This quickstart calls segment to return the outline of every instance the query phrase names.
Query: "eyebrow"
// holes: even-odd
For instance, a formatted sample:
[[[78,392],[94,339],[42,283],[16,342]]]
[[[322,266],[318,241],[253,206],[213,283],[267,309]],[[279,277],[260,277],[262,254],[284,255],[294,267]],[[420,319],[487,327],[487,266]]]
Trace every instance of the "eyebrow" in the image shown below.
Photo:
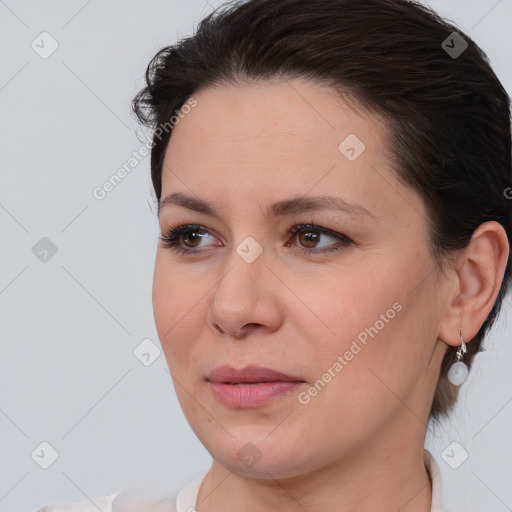
[[[333,210],[355,215],[370,217],[377,220],[377,216],[372,213],[361,205],[356,203],[350,203],[339,197],[327,196],[323,195],[319,196],[297,197],[277,202],[271,205],[267,209],[267,217],[277,217],[306,212],[326,210]],[[159,203],[158,208],[158,217],[163,208],[171,205],[175,205],[220,219],[221,215],[214,206],[199,198],[176,192],[170,194]]]

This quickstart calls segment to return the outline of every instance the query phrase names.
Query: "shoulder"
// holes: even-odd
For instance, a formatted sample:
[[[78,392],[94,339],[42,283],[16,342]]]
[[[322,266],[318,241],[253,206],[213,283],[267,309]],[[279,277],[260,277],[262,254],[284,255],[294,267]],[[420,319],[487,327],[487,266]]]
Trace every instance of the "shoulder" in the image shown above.
[[[164,499],[154,499],[145,497],[141,494],[127,490],[118,493],[112,503],[111,508],[106,512],[138,512],[142,511],[147,512],[177,512],[176,501],[176,497],[172,496]]]
[[[119,493],[115,493],[110,495],[94,497],[89,500],[76,501],[65,503],[51,503],[31,512],[98,512],[99,509],[103,512],[112,512],[112,503],[114,499]]]
[[[75,501],[66,503],[52,503],[30,512],[135,512],[142,510],[146,512],[176,512],[176,497],[171,497],[161,500],[151,500],[146,498],[138,497],[136,495],[122,491],[106,496],[101,496],[95,497],[90,500]]]

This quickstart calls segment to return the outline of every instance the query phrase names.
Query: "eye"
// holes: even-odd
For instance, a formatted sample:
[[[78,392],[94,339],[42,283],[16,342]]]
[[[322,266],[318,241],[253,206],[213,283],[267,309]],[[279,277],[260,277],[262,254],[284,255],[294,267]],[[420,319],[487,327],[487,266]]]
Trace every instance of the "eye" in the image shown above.
[[[345,248],[354,242],[344,235],[322,227],[311,224],[294,224],[287,229],[288,235],[297,239],[301,246],[293,246],[294,250],[298,250],[305,254],[312,254],[327,253]],[[208,236],[212,236],[208,229],[200,225],[188,224],[184,224],[171,229],[165,234],[160,235],[162,246],[178,253],[191,255],[201,252],[200,245],[203,239],[207,239]],[[337,241],[337,243],[320,246],[317,245],[322,237],[327,237]],[[222,246],[220,242],[206,245],[213,245]]]
[[[197,225],[189,225],[181,225],[171,229],[167,233],[160,236],[160,240],[163,247],[168,248],[179,253],[191,253],[198,252],[197,248],[202,240],[211,235],[203,226]],[[181,238],[185,244],[185,245],[180,244]]]
[[[302,247],[295,247],[304,254],[325,253],[323,254],[342,249],[353,244],[353,241],[344,235],[313,224],[300,224],[289,227],[289,234],[295,238],[297,238]],[[338,243],[319,247],[316,245],[322,236],[331,238],[338,241]]]

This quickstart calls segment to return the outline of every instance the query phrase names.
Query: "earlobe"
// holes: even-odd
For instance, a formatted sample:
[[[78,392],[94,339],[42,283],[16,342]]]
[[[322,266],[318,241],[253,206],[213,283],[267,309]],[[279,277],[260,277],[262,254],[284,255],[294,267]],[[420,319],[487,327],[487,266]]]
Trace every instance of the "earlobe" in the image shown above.
[[[461,252],[456,265],[452,295],[448,299],[446,315],[440,327],[439,337],[448,344],[454,346],[460,345],[458,329],[461,328],[467,342],[474,338],[489,314],[496,300],[503,281],[509,254],[509,245],[506,233],[502,225],[494,221],[489,221],[480,225],[475,231],[468,246]]]

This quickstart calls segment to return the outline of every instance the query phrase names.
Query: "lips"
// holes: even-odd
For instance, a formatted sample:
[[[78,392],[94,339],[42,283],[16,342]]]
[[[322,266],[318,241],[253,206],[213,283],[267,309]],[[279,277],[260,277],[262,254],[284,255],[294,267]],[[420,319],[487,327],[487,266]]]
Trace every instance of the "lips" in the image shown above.
[[[299,377],[290,375],[267,368],[254,365],[250,365],[238,371],[231,366],[220,366],[211,371],[207,378],[210,390],[214,398],[223,406],[232,409],[255,408],[265,406],[277,399],[294,393],[304,385],[305,381]]]
[[[239,383],[251,384],[277,382],[305,382],[299,377],[290,375],[263,367],[255,365],[251,365],[239,370],[237,370],[230,366],[225,365],[217,367],[208,374],[207,380],[214,383],[233,384],[241,384]]]

